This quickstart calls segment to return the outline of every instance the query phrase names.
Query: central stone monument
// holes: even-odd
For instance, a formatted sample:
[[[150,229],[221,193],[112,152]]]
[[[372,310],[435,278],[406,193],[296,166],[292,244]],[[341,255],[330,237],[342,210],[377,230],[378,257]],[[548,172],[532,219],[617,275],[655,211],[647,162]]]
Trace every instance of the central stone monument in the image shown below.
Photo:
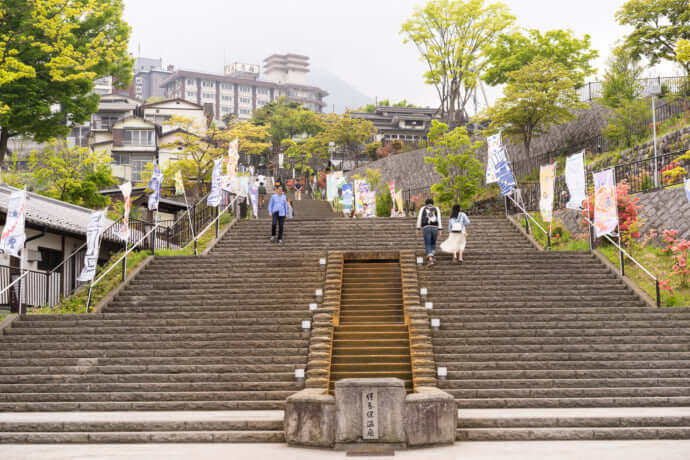
[[[320,447],[329,447],[344,450],[365,446],[384,446],[395,449],[410,447],[450,444],[454,443],[457,424],[457,406],[452,396],[434,387],[420,387],[415,393],[407,394],[402,380],[396,378],[356,379],[341,379],[335,383],[335,396],[327,394],[324,390],[306,389],[288,398],[285,413],[285,431],[287,444]]]

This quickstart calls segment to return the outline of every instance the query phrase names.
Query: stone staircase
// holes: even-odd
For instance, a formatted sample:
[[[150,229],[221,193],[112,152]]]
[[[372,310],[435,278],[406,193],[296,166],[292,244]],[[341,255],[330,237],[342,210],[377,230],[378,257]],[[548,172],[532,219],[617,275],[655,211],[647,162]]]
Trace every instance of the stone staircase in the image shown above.
[[[334,391],[336,381],[345,378],[364,378],[395,377],[403,380],[408,391],[412,391],[412,377],[409,328],[404,321],[400,264],[398,260],[389,261],[385,260],[359,261],[345,261],[342,283],[342,290],[339,325],[335,327],[333,340],[329,390]]]
[[[330,251],[423,251],[422,239],[415,236],[413,219],[299,219],[287,220],[284,246],[269,243],[270,220],[239,221],[206,257],[156,257],[101,313],[86,315],[35,315],[19,318],[0,337],[0,442],[282,441],[279,415],[286,397],[302,388],[293,372],[308,365],[309,339],[300,322],[314,317],[308,306],[326,276],[318,262]],[[463,266],[450,263],[450,256],[441,255],[435,267],[418,267],[419,286],[429,288],[430,316],[441,320],[441,329],[433,334],[435,364],[448,368],[448,377],[438,385],[456,398],[461,411],[457,439],[602,439],[690,437],[690,310],[682,308],[656,310],[648,307],[594,257],[586,253],[548,253],[537,251],[504,217],[473,217]]]
[[[492,251],[481,252],[467,251],[464,265],[457,266],[444,259],[431,270],[420,271],[420,286],[428,287],[433,305],[432,316],[441,320],[440,329],[433,334],[435,364],[447,368],[448,375],[438,386],[455,396],[462,416],[457,439],[607,439],[690,436],[690,419],[661,415],[665,411],[659,409],[654,417],[632,416],[630,411],[618,416],[618,408],[668,407],[670,415],[678,408],[690,408],[690,310],[683,308],[657,310],[649,307],[592,255],[585,253],[521,251],[502,252]],[[588,415],[587,409],[608,408],[608,417]],[[559,410],[579,407],[582,412],[563,415]],[[463,409],[470,409],[476,416],[462,419]],[[536,410],[528,417],[521,415],[528,409]],[[482,419],[480,409],[488,409]]]
[[[289,195],[293,206],[295,217],[302,219],[326,219],[335,217],[339,217],[333,210],[330,204],[326,201],[318,200],[314,200],[308,197],[306,193],[302,192],[302,200],[294,200],[290,193],[294,196],[294,193],[290,192]]]

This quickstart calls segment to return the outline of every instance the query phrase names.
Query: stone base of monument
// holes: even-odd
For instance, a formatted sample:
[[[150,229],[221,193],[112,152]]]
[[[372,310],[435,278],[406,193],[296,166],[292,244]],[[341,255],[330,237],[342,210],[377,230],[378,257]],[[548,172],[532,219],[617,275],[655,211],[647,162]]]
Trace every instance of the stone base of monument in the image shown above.
[[[407,395],[403,381],[395,378],[374,379],[344,379],[336,382],[334,397],[318,389],[306,389],[288,398],[285,411],[285,433],[287,443],[295,446],[329,447],[341,450],[360,450],[365,447],[392,449],[450,444],[454,443],[457,424],[457,408],[454,398],[441,390],[431,387],[417,388],[417,392]]]

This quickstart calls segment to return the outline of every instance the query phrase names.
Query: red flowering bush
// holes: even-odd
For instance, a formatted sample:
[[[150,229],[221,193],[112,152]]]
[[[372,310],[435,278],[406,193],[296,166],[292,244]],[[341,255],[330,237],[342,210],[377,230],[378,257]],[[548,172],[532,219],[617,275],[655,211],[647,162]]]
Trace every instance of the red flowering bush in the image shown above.
[[[688,278],[690,275],[690,269],[687,262],[688,252],[690,249],[690,241],[686,240],[676,240],[671,248],[674,262],[672,269],[673,276],[679,278],[680,286],[684,288],[688,287]]]
[[[679,230],[663,230],[663,240],[666,244],[666,246],[663,250],[666,255],[672,255],[672,248],[676,241],[678,233],[679,235]]]
[[[638,197],[632,197],[629,193],[629,184],[625,180],[616,185],[617,205],[617,210],[621,234],[630,238],[640,238],[640,233],[641,223],[639,219],[639,212],[640,206]],[[589,214],[592,220],[594,219],[594,197],[592,192],[587,202],[589,209]]]

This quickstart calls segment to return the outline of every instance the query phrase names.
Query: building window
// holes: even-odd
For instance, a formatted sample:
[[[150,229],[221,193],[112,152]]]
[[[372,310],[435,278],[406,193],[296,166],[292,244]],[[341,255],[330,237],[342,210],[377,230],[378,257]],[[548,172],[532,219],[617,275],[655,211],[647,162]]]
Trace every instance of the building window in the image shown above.
[[[257,88],[257,93],[263,95],[268,95],[269,93],[269,89],[267,88]]]
[[[229,106],[221,106],[221,111],[224,113],[231,113],[233,112],[233,108]]]
[[[142,178],[142,174],[145,169],[147,164],[153,162],[150,160],[142,160],[138,159],[132,161],[132,182],[141,182]]]
[[[207,92],[203,92],[202,95],[203,98],[208,99],[215,99],[215,93]]]
[[[234,85],[229,83],[223,83],[222,85],[222,89],[228,90],[232,90]]]
[[[129,154],[117,153],[113,153],[111,154],[112,160],[112,164],[115,165],[129,165],[130,161],[130,156]]]
[[[247,97],[240,97],[240,103],[243,104],[249,104],[251,103],[251,99]]]
[[[221,97],[222,101],[232,101],[233,99],[233,97],[232,96],[228,96],[224,95]]]
[[[126,129],[124,133],[124,145],[154,145],[154,134],[153,130],[141,129]]]
[[[94,118],[93,123],[93,129],[110,130],[114,124],[118,120],[118,116],[102,116]]]
[[[242,108],[244,109],[240,109],[240,114],[244,115],[248,115],[250,114],[250,110],[248,109]]]
[[[240,92],[247,94],[251,93],[251,87],[244,86],[240,86]]]
[[[215,82],[211,81],[202,80],[202,86],[205,87],[210,88],[214,88],[215,86]]]
[[[62,261],[63,257],[63,253],[61,251],[49,248],[39,247],[38,249],[42,258],[39,259],[37,269],[43,271],[48,271],[52,270],[58,266]]]
[[[195,81],[192,79],[187,79],[186,82],[187,85],[195,85]]]
[[[196,96],[195,92],[187,91],[186,93],[187,97],[194,97]]]

